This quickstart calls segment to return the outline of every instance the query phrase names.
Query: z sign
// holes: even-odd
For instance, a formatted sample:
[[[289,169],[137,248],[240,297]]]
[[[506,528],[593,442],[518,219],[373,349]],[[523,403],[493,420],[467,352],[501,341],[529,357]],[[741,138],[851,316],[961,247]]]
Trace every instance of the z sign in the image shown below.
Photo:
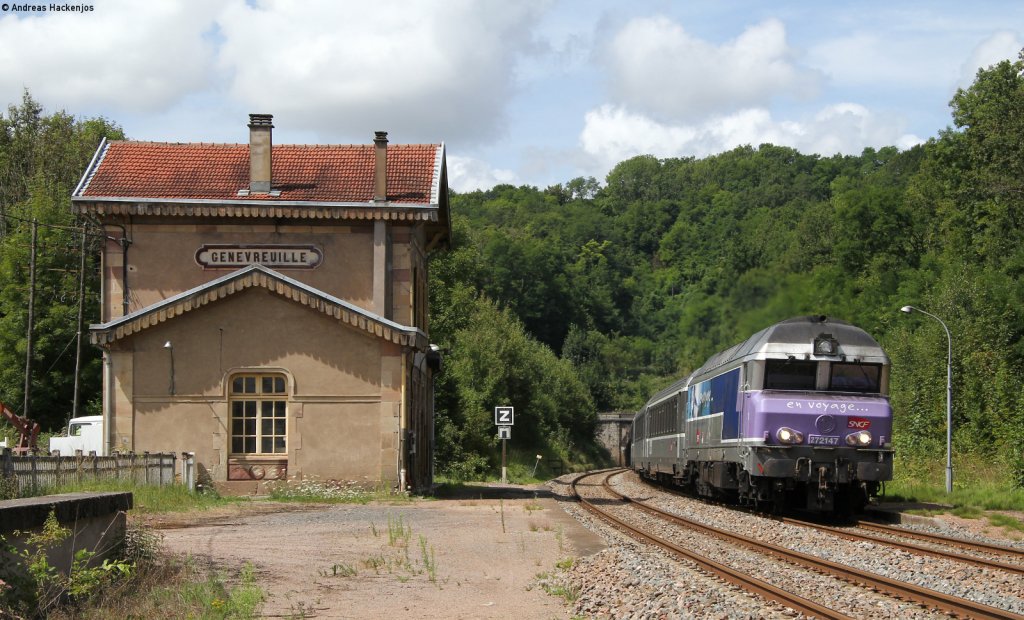
[[[501,426],[509,426],[513,425],[514,415],[514,408],[510,406],[505,406],[503,407],[495,407],[495,424]]]

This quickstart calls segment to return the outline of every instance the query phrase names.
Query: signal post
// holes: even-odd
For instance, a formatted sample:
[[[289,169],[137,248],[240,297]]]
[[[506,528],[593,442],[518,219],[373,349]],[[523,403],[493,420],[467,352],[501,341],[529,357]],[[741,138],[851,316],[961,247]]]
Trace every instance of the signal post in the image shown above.
[[[514,407],[510,406],[499,406],[495,408],[495,423],[498,427],[498,435],[502,443],[501,484],[507,484],[506,444],[507,440],[511,438],[511,428],[514,422]]]

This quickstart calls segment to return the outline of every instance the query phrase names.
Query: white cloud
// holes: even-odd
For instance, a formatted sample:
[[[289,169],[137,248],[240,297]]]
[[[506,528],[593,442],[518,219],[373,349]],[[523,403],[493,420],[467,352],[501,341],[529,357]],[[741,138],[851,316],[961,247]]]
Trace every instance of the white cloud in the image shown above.
[[[813,47],[808,55],[814,65],[822,70],[836,86],[876,88],[883,84],[904,87],[926,87],[949,80],[950,59],[949,50],[942,47],[941,40],[935,37],[924,38],[917,33],[871,32],[854,32],[842,37],[826,40]]]
[[[861,31],[819,43],[809,51],[810,62],[826,73],[835,85],[863,89],[928,89],[942,87],[949,89],[966,86],[972,82],[978,69],[1006,59],[1015,60],[1024,43],[1018,33],[1004,30],[996,32],[970,24],[966,21],[958,25],[944,22],[935,25],[935,31],[927,31],[924,24],[911,32],[894,29],[879,31]],[[983,41],[975,46],[969,57],[964,61],[964,48],[976,40],[978,29],[989,33]]]
[[[611,95],[616,101],[657,119],[665,121],[696,120],[713,113],[766,105],[773,99],[782,96],[805,98],[815,93],[819,79],[818,73],[797,66],[793,61],[793,52],[787,44],[784,24],[772,18],[747,29],[737,38],[722,45],[715,45],[690,35],[679,24],[665,17],[633,19],[623,27],[613,39],[607,51]]]
[[[517,175],[509,170],[492,168],[485,162],[477,159],[447,155],[446,160],[449,187],[458,192],[468,192],[480,189],[488,189],[500,184],[520,184]]]
[[[747,144],[757,146],[763,143],[790,146],[802,152],[829,156],[837,153],[858,154],[866,147],[896,146],[905,149],[923,141],[919,138],[903,132],[901,123],[878,117],[861,105],[845,103],[825,107],[813,117],[802,121],[775,120],[769,111],[761,108],[750,108],[692,125],[663,124],[622,107],[607,105],[587,113],[580,141],[583,151],[594,160],[596,166],[605,172],[622,160],[641,154],[650,154],[659,157],[707,156]]]
[[[972,51],[971,56],[963,63],[957,86],[963,88],[970,86],[973,82],[979,69],[985,68],[1004,60],[1016,61],[1024,43],[1018,34],[1010,31],[1001,31],[994,34],[983,41]]]
[[[22,14],[11,12],[0,18],[0,93],[10,102],[20,100],[22,88],[28,88],[34,97],[45,105],[72,108],[105,106],[116,110],[155,110],[171,105],[187,94],[209,85],[213,48],[206,35],[212,26],[217,7],[216,3],[184,3],[171,0],[156,0],[142,3],[125,0],[105,0],[88,13],[62,13]]]
[[[466,143],[486,141],[503,134],[507,104],[515,88],[515,73],[519,57],[536,49],[531,34],[544,3],[532,2],[499,3],[458,0],[443,2],[333,2],[325,0],[297,4],[286,0],[263,0],[255,5],[235,0],[224,14],[220,27],[224,38],[218,65],[230,74],[230,94],[248,107],[293,116],[305,127],[331,134],[364,136],[370,130],[388,130],[397,141],[459,140]]]

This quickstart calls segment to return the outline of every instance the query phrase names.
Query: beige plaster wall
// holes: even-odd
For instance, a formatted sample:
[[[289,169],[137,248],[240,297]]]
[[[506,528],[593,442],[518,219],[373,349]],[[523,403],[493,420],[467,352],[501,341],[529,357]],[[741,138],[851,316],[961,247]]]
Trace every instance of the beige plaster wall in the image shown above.
[[[403,381],[402,354],[400,348],[264,289],[250,288],[149,328],[114,345],[111,354],[115,385],[114,414],[115,449],[140,451],[195,451],[200,464],[218,480],[225,480],[229,446],[228,413],[225,379],[237,371],[280,372],[288,376],[288,473],[347,480],[396,480],[398,415]],[[174,358],[174,395],[170,395],[172,350]],[[170,340],[173,350],[163,346]]]
[[[353,223],[349,225],[288,223],[258,220],[225,219],[211,223],[210,219],[162,219],[137,217],[125,226],[131,242],[128,252],[129,313],[231,272],[236,269],[205,269],[195,261],[196,251],[205,244],[275,244],[316,245],[324,254],[322,263],[314,269],[297,269],[277,268],[281,273],[361,307],[368,308],[372,306],[373,268],[373,237],[371,224]],[[122,315],[122,250],[120,244],[110,241],[104,247],[104,322]],[[120,237],[120,227],[108,227],[111,236]]]
[[[392,312],[393,320],[404,325],[419,327],[425,329],[423,317],[416,317],[416,283],[414,277],[425,278],[426,270],[426,256],[423,250],[423,227],[397,226],[392,229],[392,273],[391,284]],[[421,285],[419,294],[425,294],[426,288]]]
[[[397,408],[394,403],[308,403],[303,404],[303,416],[295,420],[302,446],[295,451],[294,465],[289,467],[323,480],[330,479],[349,480],[371,485],[378,481],[392,482],[396,480],[398,417],[394,412]],[[367,438],[361,442],[355,438]]]

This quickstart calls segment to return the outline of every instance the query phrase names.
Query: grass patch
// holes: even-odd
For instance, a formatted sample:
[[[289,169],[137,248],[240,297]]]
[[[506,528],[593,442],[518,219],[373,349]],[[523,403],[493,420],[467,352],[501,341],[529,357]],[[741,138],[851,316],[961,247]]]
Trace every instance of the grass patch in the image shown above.
[[[472,494],[472,487],[461,481],[446,478],[442,476],[436,476],[432,494],[435,498],[462,498]]]
[[[567,604],[571,604],[576,601],[580,594],[579,589],[567,583],[557,575],[544,572],[535,575],[536,583],[543,591],[552,596],[562,598]]]
[[[989,511],[1024,512],[1024,490],[1007,482],[1008,478],[998,465],[987,463],[983,458],[955,464],[954,473],[954,487],[952,493],[945,493],[944,469],[936,464],[904,463],[905,467],[898,469],[896,478],[887,484],[879,499],[888,502],[925,503],[938,505],[927,509],[910,510],[909,513],[927,516],[950,514],[969,519],[985,518],[994,526],[1001,527],[1017,532],[1024,532],[1024,522],[1014,517]]]
[[[265,599],[262,590],[256,585],[254,571],[251,564],[246,564],[240,574],[238,583],[232,586],[227,585],[221,576],[213,572],[209,572],[205,581],[187,583],[180,586],[177,592],[162,591],[169,603],[181,605],[184,609],[195,611],[198,617],[215,619],[224,618],[253,618]]]
[[[987,519],[991,525],[1008,529],[1020,533],[1024,533],[1024,521],[1005,514],[995,513],[987,515]]]
[[[412,534],[412,528],[404,523],[403,517],[400,515],[393,517],[389,513],[387,528],[389,546],[407,548]]]
[[[134,505],[132,509],[134,513],[150,513],[200,511],[220,506],[250,502],[247,497],[223,497],[212,491],[198,493],[188,490],[185,486],[178,484],[160,486],[137,484],[128,480],[101,480],[97,481],[87,481],[80,484],[54,487],[43,489],[40,495],[79,492],[132,492]]]
[[[373,523],[369,524],[373,537],[383,539],[387,535],[387,545],[381,547],[381,553],[362,560],[362,565],[380,575],[383,569],[403,583],[407,582],[410,578],[425,574],[428,580],[440,588],[442,583],[447,583],[447,578],[438,582],[438,566],[434,548],[423,535],[418,535],[419,559],[410,555],[413,530],[401,515],[388,514],[386,527],[379,527]]]
[[[885,484],[884,493],[880,498],[884,501],[932,503],[947,505],[955,508],[972,508],[982,510],[1024,511],[1024,489],[1013,486],[1004,468],[985,459],[965,457],[954,462],[954,483],[952,493],[946,494],[944,468],[941,463],[926,463],[906,461],[897,464],[895,480]]]
[[[329,571],[325,570],[320,570],[319,573],[321,577],[349,577],[356,576],[358,572],[355,567],[344,563],[335,563]]]
[[[119,588],[106,591],[90,600],[88,604],[71,609],[60,609],[46,616],[55,620],[105,620],[111,618],[193,618],[201,620],[244,619],[257,618],[265,598],[264,592],[256,583],[255,572],[251,564],[247,564],[236,574],[229,577],[211,567],[202,567],[191,558],[182,562],[166,559],[154,563],[141,566],[130,582]]]
[[[422,564],[430,582],[436,583],[437,579],[437,567],[433,545],[428,548],[426,538],[420,534],[419,539],[421,551]]]
[[[983,515],[983,511],[979,508],[975,506],[957,506],[950,511],[953,515],[967,519],[978,519]]]
[[[943,485],[936,485],[914,481],[895,480],[886,484],[885,494],[880,496],[881,501],[894,502],[907,502],[930,503],[949,505],[954,509],[961,508],[971,508],[982,510],[1024,511],[1024,489],[1014,488],[995,482],[980,482],[969,487],[954,486],[953,493],[946,493]]]

